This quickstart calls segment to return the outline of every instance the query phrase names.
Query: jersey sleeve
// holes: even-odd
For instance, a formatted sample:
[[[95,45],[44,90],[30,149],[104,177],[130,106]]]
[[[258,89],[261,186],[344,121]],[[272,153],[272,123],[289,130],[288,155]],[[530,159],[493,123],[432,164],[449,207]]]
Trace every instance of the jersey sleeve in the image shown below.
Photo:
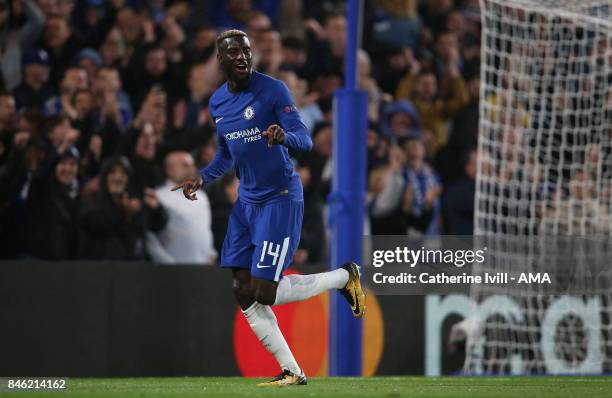
[[[278,81],[276,87],[274,98],[274,109],[275,115],[285,133],[285,139],[283,145],[289,148],[304,151],[311,151],[313,144],[310,135],[300,116],[296,106],[294,104],[289,91],[286,85],[282,81]]]
[[[220,134],[217,134],[218,143],[218,147],[214,157],[209,165],[200,170],[200,174],[205,182],[203,183],[208,183],[223,175],[232,167],[233,161],[224,137]]]

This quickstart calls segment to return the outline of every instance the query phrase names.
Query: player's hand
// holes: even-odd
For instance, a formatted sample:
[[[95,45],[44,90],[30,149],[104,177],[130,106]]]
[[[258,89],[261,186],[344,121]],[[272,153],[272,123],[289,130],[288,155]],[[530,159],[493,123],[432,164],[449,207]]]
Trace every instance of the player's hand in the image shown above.
[[[203,180],[201,176],[197,174],[197,176],[188,177],[179,184],[178,184],[170,190],[174,191],[182,189],[184,195],[187,199],[192,201],[197,200],[196,191],[201,188],[203,184]]]
[[[268,140],[268,147],[270,148],[276,144],[283,144],[285,138],[285,134],[283,129],[275,124],[268,127],[266,131],[262,133],[262,136]]]

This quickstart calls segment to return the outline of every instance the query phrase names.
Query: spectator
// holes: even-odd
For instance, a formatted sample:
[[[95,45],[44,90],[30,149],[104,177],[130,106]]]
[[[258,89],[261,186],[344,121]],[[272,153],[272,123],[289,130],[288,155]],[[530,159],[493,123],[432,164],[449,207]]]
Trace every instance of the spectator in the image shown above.
[[[263,43],[263,37],[265,33],[272,30],[272,25],[269,18],[265,13],[258,11],[252,11],[249,17],[246,28],[246,32],[251,41],[251,45],[253,65],[258,65],[262,57],[260,45]]]
[[[445,189],[442,198],[442,203],[444,226],[444,234],[451,235],[473,235],[474,229],[474,209],[475,183],[477,168],[477,151],[474,148],[464,155],[464,177],[448,185]]]
[[[394,93],[397,88],[402,77],[416,64],[418,68],[418,63],[415,58],[412,48],[392,47],[382,49],[378,55],[378,62],[374,61],[374,73],[376,80],[380,86],[381,90],[386,93]]]
[[[0,0],[0,90],[7,90],[11,91],[19,85],[21,81],[21,65],[22,55],[37,39],[45,23],[45,18],[36,4],[34,0],[21,0],[21,2],[12,2],[8,0]],[[25,23],[19,23],[21,18],[25,19]]]
[[[389,140],[385,137],[381,136],[379,125],[369,120],[367,134],[367,150],[368,168],[367,166],[368,173],[377,168],[386,164],[388,155],[388,146]]]
[[[307,82],[298,78],[296,74],[290,70],[280,70],[277,77],[286,84],[299,111],[301,117],[305,125],[309,131],[313,131],[315,124],[323,120],[323,114],[319,106],[316,101],[318,96],[315,94],[310,94],[306,93],[307,87]]]
[[[441,193],[441,187],[436,174],[425,161],[425,153],[423,141],[415,136],[410,136],[400,141],[401,145],[392,147],[389,153],[389,169],[378,170],[373,176],[370,182],[371,200],[371,226],[373,234],[398,234],[415,233],[429,235],[435,235],[439,233],[440,212],[439,197]]]
[[[283,62],[282,69],[295,71],[299,78],[306,78],[308,75],[308,62],[307,64],[308,57],[307,46],[305,42],[298,38],[292,37],[287,37],[282,39],[282,56]]]
[[[391,140],[395,143],[399,140],[408,136],[421,136],[421,121],[414,106],[409,101],[397,101],[387,105],[384,109],[382,124],[383,130]]]
[[[432,219],[424,232],[427,235],[436,235],[440,233],[440,203],[439,199],[442,189],[438,175],[425,160],[425,146],[423,140],[416,137],[409,137],[400,143],[406,156],[406,165],[403,171],[407,192],[412,191],[412,198],[404,203],[404,209],[411,212],[413,216],[418,216],[424,211],[432,211]]]
[[[216,38],[218,34],[213,25],[205,24],[196,30],[193,41],[191,45],[191,52],[194,63],[199,63],[207,61],[210,57],[214,55],[216,50],[215,45]]]
[[[75,144],[80,137],[80,132],[71,126],[69,119],[61,116],[48,117],[45,123],[45,134],[44,138],[49,147],[60,152]]]
[[[64,17],[70,20],[75,29],[79,32],[79,36],[82,37],[86,46],[91,48],[98,49],[113,26],[115,24],[118,10],[123,6],[125,0],[113,0],[109,1],[96,1],[78,2],[71,13]],[[68,1],[74,3],[73,0]]]
[[[142,195],[146,188],[154,188],[160,185],[164,180],[162,171],[156,160],[157,150],[159,139],[156,135],[152,123],[146,123],[141,130],[132,130],[126,139],[131,142],[128,147],[128,153],[133,172],[131,176],[131,186],[132,192],[136,193],[138,196]]]
[[[417,0],[377,0],[376,17],[374,27],[374,37],[377,41],[385,44],[403,47],[412,47],[416,44],[421,28],[421,23],[417,13]]]
[[[453,123],[452,134],[454,136],[467,148],[476,144],[478,132],[479,114],[480,77],[478,72],[476,69],[467,79],[467,88],[469,97],[469,101],[463,110],[455,116]]]
[[[311,71],[312,75],[307,77],[311,80],[317,76],[330,74],[338,76],[343,76],[343,72],[342,68],[346,43],[346,19],[344,15],[339,13],[329,13],[325,18],[323,26],[313,19],[306,21],[306,28],[314,35],[315,41],[309,52],[309,59],[316,67]]]
[[[450,32],[440,32],[436,38],[435,45],[434,64],[430,66],[437,74],[441,79],[442,92],[445,94],[446,86],[453,83],[447,83],[447,78],[451,80],[455,78],[463,69],[463,62],[459,48],[458,39],[454,33]]]
[[[110,121],[116,125],[120,130],[125,131],[133,120],[133,112],[129,96],[122,88],[122,84],[118,70],[114,67],[104,66],[97,71],[93,85],[93,90],[101,104],[100,115],[102,123]]]
[[[253,11],[250,15],[246,25],[246,32],[249,38],[252,38],[255,46],[254,52],[259,52],[259,45],[262,41],[262,35],[268,32],[272,29],[272,25],[270,20],[268,16],[264,13],[260,11]]]
[[[57,0],[57,14],[59,15],[63,18],[69,21],[75,7],[75,0]]]
[[[217,141],[215,137],[211,137],[205,144],[199,147],[193,152],[197,167],[197,169],[201,169],[210,163],[214,158],[215,154],[217,150]]]
[[[102,58],[103,65],[111,67],[122,67],[124,64],[126,53],[126,43],[119,29],[113,28],[107,34],[100,48],[100,54]]]
[[[274,76],[278,74],[281,65],[283,61],[283,54],[280,35],[277,31],[270,29],[260,33],[260,38],[257,46],[260,56],[257,68],[262,72]]]
[[[139,58],[135,57],[132,61],[123,81],[126,83],[126,87],[132,98],[132,105],[135,109],[139,108],[149,93],[153,89],[158,89],[163,91],[174,100],[179,92],[179,83],[169,68],[167,54],[163,48],[154,46],[145,50],[144,59],[144,70],[140,70]]]
[[[53,88],[49,85],[50,65],[49,57],[46,51],[42,49],[31,48],[24,55],[22,61],[24,75],[21,84],[15,88],[14,93],[18,109],[31,108],[42,110],[45,102],[54,95]]]
[[[363,49],[359,49],[358,54],[358,85],[360,89],[367,91],[368,95],[368,119],[378,123],[379,113],[384,102],[389,102],[393,99],[389,94],[385,95],[379,87],[377,82],[371,75],[371,61],[369,56]]]
[[[419,12],[423,19],[425,25],[434,31],[432,32],[436,34],[446,26],[445,24],[447,17],[452,10],[454,5],[452,0],[432,0],[425,2],[421,2]]]
[[[95,50],[91,48],[85,48],[79,52],[76,58],[76,64],[85,70],[87,74],[89,82],[93,82],[96,76],[98,68],[102,66],[103,63],[101,55]]]
[[[17,129],[17,117],[15,99],[11,94],[0,92],[0,166],[8,156],[13,136]]]
[[[74,58],[79,52],[83,44],[81,39],[71,28],[68,21],[61,15],[55,14],[47,17],[44,34],[39,46],[48,52],[50,59],[50,64],[52,67],[50,80],[53,84],[57,84],[64,75],[66,70],[71,64]]]
[[[464,162],[465,153],[471,148],[477,146],[479,115],[479,95],[480,83],[479,76],[476,74],[469,78],[467,87],[469,92],[470,100],[465,109],[456,115],[453,121],[451,133],[448,142],[439,149],[434,158],[434,164],[441,177],[444,185],[455,181],[463,176]]]
[[[315,126],[312,134],[313,150],[309,152],[303,152],[298,155],[299,163],[309,167],[310,172],[309,181],[309,185],[314,192],[316,192],[321,200],[325,200],[331,189],[332,167],[331,157],[332,153],[332,145],[333,133],[331,123],[323,121],[319,123]]]
[[[97,104],[92,93],[87,90],[78,90],[73,96],[70,104],[71,106],[71,113],[69,119],[69,125],[79,132],[79,136],[76,145],[80,151],[84,151],[88,144],[91,137],[97,128],[98,111]]]
[[[202,125],[206,122],[208,116],[207,109],[208,101],[213,92],[212,88],[216,86],[222,81],[222,77],[219,73],[216,63],[216,59],[212,59],[208,62],[203,64],[197,64],[192,67],[188,83],[189,93],[189,98],[187,104],[186,128],[195,128]]]
[[[155,39],[154,32],[155,28],[151,20],[145,20],[142,16],[137,14],[132,8],[124,7],[117,14],[116,26],[124,42],[126,48],[126,52],[134,52],[140,45],[152,43]]]
[[[130,164],[125,157],[115,157],[107,160],[102,169],[100,179],[100,191],[82,200],[79,212],[79,242],[78,257],[84,259],[113,260],[118,261],[145,260],[147,256],[145,233],[148,229],[157,233],[166,225],[167,215],[153,190],[148,189],[141,198],[129,195],[132,171]]]
[[[202,189],[197,193],[197,201],[186,201],[181,192],[170,190],[189,176],[195,175],[197,171],[193,157],[186,151],[175,151],[169,153],[166,157],[164,165],[166,177],[165,183],[155,190],[157,196],[168,213],[168,222],[164,228],[156,234],[148,234],[149,247],[154,261],[164,263],[186,263],[211,264],[216,260],[217,254],[214,248],[214,241],[211,226],[212,218],[211,209],[207,194]]]
[[[78,174],[79,160],[78,150],[74,147],[70,147],[61,153],[53,155],[46,164],[39,168],[32,178],[30,184],[29,193],[26,205],[26,253],[30,256],[40,259],[49,260],[66,260],[75,258],[77,246],[77,213],[79,194]]]
[[[401,80],[396,95],[398,99],[408,99],[415,105],[424,129],[424,138],[426,143],[428,156],[433,156],[439,148],[447,142],[448,138],[447,125],[448,121],[464,108],[468,104],[469,96],[463,80],[457,68],[453,66],[451,76],[452,86],[448,98],[439,96],[438,82],[434,73],[426,70],[418,72],[418,68],[412,68],[409,74]]]
[[[76,115],[76,111],[72,105],[73,97],[78,90],[85,90],[89,88],[89,82],[87,72],[82,67],[72,66],[66,70],[60,85],[60,91],[58,96],[55,96],[46,101],[44,105],[44,114],[48,116],[60,114],[61,113],[69,117],[73,117]]]
[[[14,136],[11,146],[11,151],[4,165],[0,169],[0,226],[4,239],[0,239],[0,253],[6,253],[9,258],[14,258],[23,254],[25,250],[25,238],[27,234],[24,227],[24,221],[26,217],[26,203],[28,199],[30,187],[34,176],[40,174],[48,158],[48,147],[39,137],[32,137],[29,131],[18,131]]]
[[[405,168],[406,156],[402,149],[397,146],[392,146],[389,152],[389,166],[376,168],[370,175],[368,199],[369,204],[371,233],[375,235],[379,234],[404,235],[412,230],[422,233],[426,231],[431,223],[433,216],[433,201],[428,198],[418,212],[413,209],[414,193],[414,187],[407,187],[407,182],[403,176]]]
[[[17,126],[19,131],[25,131],[30,133],[34,137],[38,138],[42,137],[42,126],[44,121],[44,117],[40,111],[36,109],[28,109],[19,113],[18,118]]]
[[[170,70],[179,81],[184,82],[188,69],[188,64],[192,61],[187,51],[186,35],[179,23],[173,18],[167,15],[160,24],[163,30],[160,46],[164,49],[166,55]]]

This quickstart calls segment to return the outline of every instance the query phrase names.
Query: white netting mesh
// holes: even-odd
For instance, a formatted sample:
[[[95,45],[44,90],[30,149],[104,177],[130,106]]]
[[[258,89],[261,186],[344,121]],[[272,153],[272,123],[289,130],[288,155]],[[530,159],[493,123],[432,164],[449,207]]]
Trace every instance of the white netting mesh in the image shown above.
[[[474,315],[480,326],[469,336],[465,371],[480,373],[591,373],[612,372],[612,291],[607,276],[599,281],[581,272],[589,265],[612,262],[601,257],[606,255],[612,229],[611,205],[612,153],[612,1],[566,0],[480,0],[483,25],[479,146],[479,169],[477,179],[475,235],[502,239],[491,253],[492,261],[483,272],[546,270],[562,279],[574,269],[581,271],[571,279],[572,295],[552,295],[533,284],[513,291],[474,286],[472,296],[477,305]],[[603,237],[593,248],[586,240],[550,241],[550,237]]]

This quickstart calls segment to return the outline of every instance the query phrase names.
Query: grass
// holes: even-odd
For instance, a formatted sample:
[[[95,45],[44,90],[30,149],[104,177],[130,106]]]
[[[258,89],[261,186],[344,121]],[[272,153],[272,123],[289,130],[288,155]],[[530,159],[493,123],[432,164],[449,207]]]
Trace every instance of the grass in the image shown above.
[[[60,391],[45,391],[11,392],[0,390],[0,397],[49,396],[98,398],[147,397],[183,398],[194,397],[245,397],[249,398],[266,397],[387,397],[391,398],[404,397],[467,397],[471,398],[486,397],[502,398],[507,397],[586,397],[590,398],[605,397],[612,397],[612,377],[441,377],[437,378],[411,377],[335,378],[310,378],[308,386],[280,388],[257,388],[256,383],[263,379],[235,378],[192,378],[87,379],[69,379],[68,390]]]

